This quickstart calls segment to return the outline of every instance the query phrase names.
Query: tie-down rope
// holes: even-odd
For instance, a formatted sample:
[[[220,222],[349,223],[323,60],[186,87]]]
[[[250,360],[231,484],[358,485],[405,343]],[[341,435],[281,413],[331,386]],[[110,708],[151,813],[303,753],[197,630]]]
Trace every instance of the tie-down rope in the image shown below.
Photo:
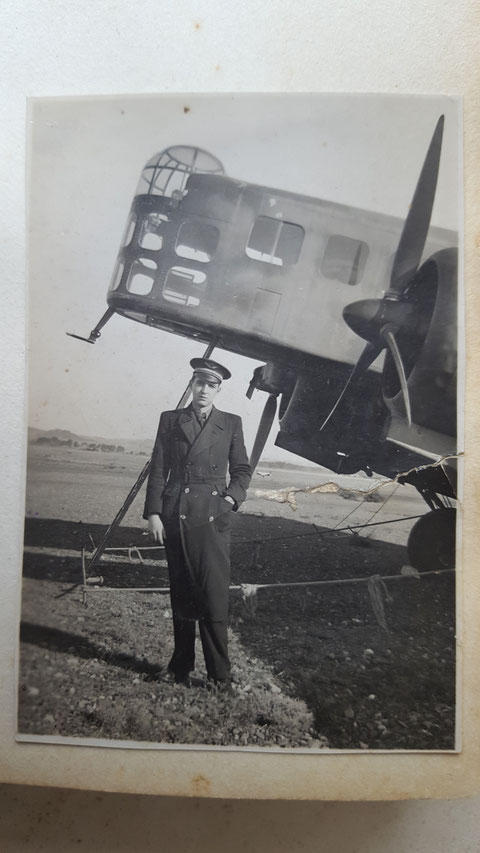
[[[391,603],[392,599],[388,591],[385,581],[394,581],[413,577],[418,580],[425,577],[436,576],[449,573],[454,573],[455,569],[434,570],[420,573],[409,566],[405,566],[399,574],[382,576],[377,574],[367,577],[313,581],[300,581],[273,583],[260,583],[256,584],[248,583],[234,584],[229,586],[230,591],[240,591],[242,599],[249,614],[254,616],[258,605],[257,590],[329,586],[347,584],[367,583],[369,595],[373,611],[378,623],[383,630],[388,631],[385,613],[385,603]],[[103,578],[91,579],[95,585],[87,587],[88,580],[84,579],[83,592],[83,600],[86,604],[86,595],[87,589],[92,592],[108,591],[112,592],[125,591],[143,593],[155,593],[166,594],[170,593],[170,587],[147,587],[143,588],[135,587],[108,587],[102,586]]]

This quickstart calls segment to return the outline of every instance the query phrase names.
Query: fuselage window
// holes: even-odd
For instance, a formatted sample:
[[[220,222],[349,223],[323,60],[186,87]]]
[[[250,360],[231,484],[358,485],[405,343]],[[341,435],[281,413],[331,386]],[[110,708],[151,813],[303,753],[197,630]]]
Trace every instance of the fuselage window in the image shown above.
[[[138,295],[148,295],[151,291],[153,287],[155,275],[157,268],[157,264],[150,259],[142,258],[134,261],[131,267],[126,286],[128,292]]]
[[[254,221],[246,247],[246,255],[252,259],[280,266],[289,266],[297,263],[305,235],[304,229],[298,225],[273,218],[259,215]]]
[[[139,237],[139,245],[144,248],[157,251],[162,248],[163,241],[162,230],[164,222],[168,221],[168,217],[160,213],[152,212],[147,215],[143,222]]]
[[[175,249],[177,255],[184,258],[206,263],[210,262],[216,250],[220,236],[219,231],[215,226],[198,221],[187,221],[181,225],[177,239]]]
[[[369,252],[368,246],[365,242],[341,235],[331,235],[328,240],[321,265],[321,272],[325,277],[337,280],[351,286],[358,284],[362,278]]]
[[[183,267],[173,267],[168,271],[162,292],[163,298],[167,301],[180,306],[193,307],[198,307],[205,292],[207,279],[205,274],[200,271]]]

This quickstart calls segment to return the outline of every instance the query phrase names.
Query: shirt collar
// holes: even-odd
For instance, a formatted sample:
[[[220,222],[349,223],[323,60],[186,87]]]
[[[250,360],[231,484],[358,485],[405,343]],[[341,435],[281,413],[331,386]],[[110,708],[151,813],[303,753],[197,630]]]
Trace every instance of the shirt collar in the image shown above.
[[[190,407],[194,414],[198,417],[202,416],[203,420],[207,420],[211,413],[213,409],[214,408],[212,403],[208,408],[201,410],[196,410],[193,405],[194,404],[190,404]]]

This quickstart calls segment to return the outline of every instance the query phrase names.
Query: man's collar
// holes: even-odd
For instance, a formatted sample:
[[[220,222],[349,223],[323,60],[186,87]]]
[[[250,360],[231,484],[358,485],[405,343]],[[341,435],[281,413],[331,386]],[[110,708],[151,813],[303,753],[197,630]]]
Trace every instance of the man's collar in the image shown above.
[[[213,404],[211,404],[208,408],[204,409],[196,409],[191,402],[190,406],[191,410],[198,416],[202,416],[204,418],[202,419],[207,419],[210,415],[214,408]]]
[[[223,430],[225,426],[225,413],[217,408],[213,403],[212,408],[208,422],[210,421]],[[181,421],[190,419],[196,416],[191,401],[188,406],[182,409],[176,410],[177,411]]]

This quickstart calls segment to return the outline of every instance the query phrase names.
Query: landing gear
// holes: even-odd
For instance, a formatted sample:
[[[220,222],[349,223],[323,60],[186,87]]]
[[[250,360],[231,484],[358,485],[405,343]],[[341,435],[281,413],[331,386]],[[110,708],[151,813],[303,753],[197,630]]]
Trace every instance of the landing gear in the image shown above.
[[[115,314],[115,310],[109,307],[95,327],[90,333],[89,337],[87,338],[81,336],[73,333],[66,333],[68,336],[87,342],[91,344],[95,344],[96,340],[101,337],[101,331],[100,331],[103,327],[111,318]]]
[[[452,507],[444,507],[429,512],[416,522],[410,533],[407,546],[410,564],[420,571],[432,571],[455,568],[456,520],[456,510]]]
[[[428,505],[430,511],[420,518],[411,529],[407,545],[410,564],[420,571],[436,571],[455,568],[456,524],[456,508],[450,504],[456,500],[456,469],[438,464],[418,468],[398,477],[398,483],[413,485]]]

